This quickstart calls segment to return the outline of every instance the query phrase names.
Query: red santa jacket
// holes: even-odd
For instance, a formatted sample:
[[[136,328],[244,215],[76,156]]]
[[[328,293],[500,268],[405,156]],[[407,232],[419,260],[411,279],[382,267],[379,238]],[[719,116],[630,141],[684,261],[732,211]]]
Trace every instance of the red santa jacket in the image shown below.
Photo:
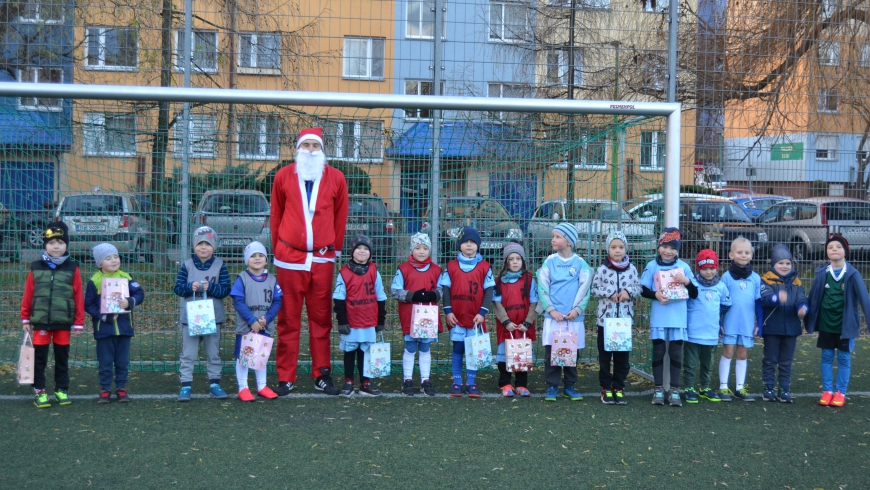
[[[319,179],[314,182],[310,201],[313,211],[310,209],[304,182],[297,177],[295,162],[279,170],[276,175],[271,193],[271,223],[272,245],[275,256],[275,265],[284,269],[309,270],[312,262],[333,262],[336,256],[340,255],[345,235],[348,212],[348,193],[346,181],[342,172],[328,165]]]

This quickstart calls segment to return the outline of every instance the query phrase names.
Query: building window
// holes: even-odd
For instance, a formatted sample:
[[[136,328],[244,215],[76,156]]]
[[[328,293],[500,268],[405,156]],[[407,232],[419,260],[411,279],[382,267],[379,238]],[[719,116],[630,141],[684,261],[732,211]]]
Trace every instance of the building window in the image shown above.
[[[406,38],[433,39],[435,30],[435,0],[408,0],[407,7]],[[442,34],[442,38],[446,37],[446,19],[444,20]],[[447,1],[442,2],[442,8],[446,9]]]
[[[490,1],[489,16],[489,22],[490,26],[489,35],[489,40],[496,40],[508,42],[516,42],[526,39],[529,28],[528,8],[523,3]]]
[[[381,162],[383,158],[383,121],[376,121],[329,120],[323,121],[324,137],[324,147],[327,157],[349,161],[366,162]]]
[[[821,41],[819,44],[819,61],[821,65],[830,66],[838,66],[840,58],[840,42],[836,41]]]
[[[18,22],[35,23],[61,23],[64,19],[64,6],[65,0],[38,0],[27,2],[28,1],[18,2],[19,11]]]
[[[191,36],[192,45],[191,48],[191,63],[192,71],[203,73],[216,73],[218,66],[218,33],[210,31],[192,31]],[[185,63],[183,59],[184,45],[184,40],[183,31],[175,31],[176,39],[175,69],[183,72]]]
[[[201,158],[214,158],[217,136],[217,130],[216,117],[209,115],[191,115],[189,125],[189,156]],[[181,157],[183,150],[183,138],[182,127],[179,125],[175,135],[174,149],[176,156]]]
[[[816,160],[831,161],[837,160],[838,136],[832,135],[816,136]]]
[[[490,83],[488,86],[488,97],[503,98],[531,98],[531,90],[529,86],[520,84]],[[521,113],[505,112],[488,112],[489,117],[507,120],[514,120],[521,117]]]
[[[859,49],[859,66],[864,67],[870,67],[870,43],[861,43]]]
[[[63,72],[61,68],[53,67],[28,67],[17,70],[18,81],[22,83],[63,83]],[[19,100],[19,108],[24,109],[33,110],[58,111],[62,109],[62,99],[52,98],[22,97]]]
[[[405,80],[405,95],[434,95],[434,82],[421,80]],[[404,109],[405,118],[422,119],[430,119],[432,116],[432,110],[428,109]],[[441,93],[444,94],[444,86],[442,81],[441,86]]]
[[[239,35],[239,54],[238,65],[240,73],[262,74],[264,75],[280,73],[280,58],[281,38],[279,34],[248,33]]]
[[[819,112],[823,112],[836,113],[838,110],[838,93],[836,88],[824,88],[819,90],[818,107]]]
[[[87,156],[112,156],[123,157],[136,156],[136,119],[134,114],[90,113],[85,113],[84,118],[83,130],[84,138],[84,151]]]
[[[599,130],[587,131],[580,135],[581,144],[569,149],[565,153],[564,162],[555,166],[555,168],[566,168],[568,163],[572,164],[575,169],[603,169],[607,167],[607,132],[604,127]]]
[[[366,38],[344,37],[343,78],[378,80],[384,80],[385,38]]]
[[[666,131],[641,131],[641,149],[640,168],[643,170],[664,170],[665,158]]]
[[[569,68],[570,51],[566,49],[551,49],[546,51],[546,59],[545,80],[548,85],[567,85],[569,81]],[[575,49],[573,53],[574,60],[573,64],[574,72],[574,86],[583,86],[583,58],[581,49]]]
[[[116,70],[136,70],[138,63],[138,32],[133,28],[110,27],[89,27],[87,31],[87,39],[86,44],[87,48],[86,67],[93,69]]]
[[[238,118],[238,145],[237,154],[240,159],[255,159],[276,160],[279,155],[279,138],[281,131],[279,118],[274,115],[265,115],[263,116],[242,116]]]
[[[646,12],[655,12],[660,13],[667,12],[669,3],[668,0],[641,0],[643,4],[643,10]]]

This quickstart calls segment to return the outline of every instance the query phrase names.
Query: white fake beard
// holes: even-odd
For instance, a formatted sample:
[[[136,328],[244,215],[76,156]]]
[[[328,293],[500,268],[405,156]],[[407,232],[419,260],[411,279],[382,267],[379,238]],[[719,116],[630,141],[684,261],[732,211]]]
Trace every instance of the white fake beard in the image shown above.
[[[302,149],[298,149],[296,154],[297,174],[305,181],[314,181],[322,174],[325,168],[326,162],[324,153],[320,150],[312,152]]]

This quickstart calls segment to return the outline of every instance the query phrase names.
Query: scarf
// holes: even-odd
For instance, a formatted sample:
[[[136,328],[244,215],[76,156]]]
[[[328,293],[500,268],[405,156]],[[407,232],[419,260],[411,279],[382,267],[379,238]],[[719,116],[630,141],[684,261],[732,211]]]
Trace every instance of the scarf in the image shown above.
[[[748,277],[753,273],[751,263],[744,266],[737,265],[736,263],[732,262],[732,263],[728,270],[733,278],[737,280],[749,278]]]
[[[794,269],[788,274],[784,276],[781,276],[772,269],[771,269],[761,276],[761,279],[768,284],[780,284],[785,285],[790,283],[800,287],[802,284],[800,280],[797,276],[798,272]]]
[[[483,260],[482,256],[478,252],[473,258],[469,258],[465,257],[461,252],[457,256],[457,260],[459,263],[461,269],[465,272],[472,270],[477,264]]]
[[[661,257],[661,256],[657,254],[655,259],[657,264],[660,266],[670,266],[675,264],[679,257],[675,257],[672,261],[664,261]]]
[[[41,258],[51,269],[55,269],[58,266],[62,265],[69,257],[69,253],[67,252],[63,255],[59,257],[50,256],[46,251],[43,251]]]
[[[712,279],[708,280],[704,279],[702,275],[696,274],[694,277],[700,285],[707,287],[711,287],[716,285],[721,279],[717,273]]]
[[[103,272],[99,269],[91,278],[91,282],[94,284],[97,294],[101,293],[102,280],[107,278],[111,279],[120,278],[126,279],[130,282],[132,282],[132,277],[128,274],[120,269],[116,271],[108,274]]]
[[[414,258],[412,254],[408,256],[408,261],[411,266],[416,269],[423,269],[432,263],[431,257],[427,257],[424,261],[419,261]]]
[[[361,276],[365,274],[368,270],[372,262],[368,261],[364,264],[359,264],[352,259],[347,262],[348,268],[354,273]]]
[[[501,278],[502,282],[509,283],[513,283],[520,279],[524,272],[523,270],[517,271],[513,271],[507,270],[502,273]]]
[[[605,265],[610,268],[616,270],[623,271],[627,269],[630,264],[630,260],[628,255],[626,255],[623,260],[617,263],[612,260],[609,256],[605,258]]]

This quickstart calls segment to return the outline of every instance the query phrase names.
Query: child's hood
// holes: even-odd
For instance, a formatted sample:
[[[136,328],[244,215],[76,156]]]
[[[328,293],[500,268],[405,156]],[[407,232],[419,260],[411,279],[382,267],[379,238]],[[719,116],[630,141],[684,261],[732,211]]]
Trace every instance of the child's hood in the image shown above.
[[[793,284],[800,287],[802,283],[798,277],[798,273],[796,270],[792,270],[787,276],[781,276],[773,270],[769,270],[761,276],[762,281],[770,285],[784,285]]]

